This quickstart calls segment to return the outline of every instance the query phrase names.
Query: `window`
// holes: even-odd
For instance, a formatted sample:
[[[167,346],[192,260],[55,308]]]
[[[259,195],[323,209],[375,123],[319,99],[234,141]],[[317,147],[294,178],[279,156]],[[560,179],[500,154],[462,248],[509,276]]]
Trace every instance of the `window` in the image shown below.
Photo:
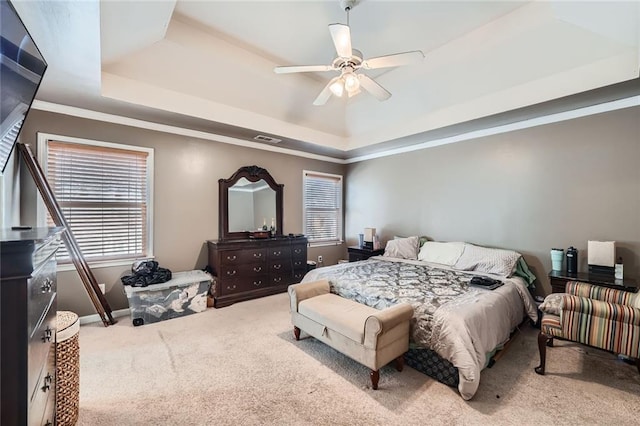
[[[310,243],[339,243],[342,239],[342,176],[309,171],[303,171],[303,231]]]
[[[153,149],[60,137],[46,139],[46,173],[49,184],[84,256],[88,261],[97,260],[103,261],[124,259],[128,260],[152,256],[150,234]],[[59,261],[63,263],[71,261],[65,247],[57,253]],[[53,226],[52,218],[47,214],[48,225]]]

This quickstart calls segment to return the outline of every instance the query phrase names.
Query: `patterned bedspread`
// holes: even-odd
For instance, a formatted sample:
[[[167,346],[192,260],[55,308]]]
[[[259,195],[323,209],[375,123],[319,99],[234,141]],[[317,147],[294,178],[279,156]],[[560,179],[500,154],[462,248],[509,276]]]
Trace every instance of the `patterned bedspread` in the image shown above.
[[[510,332],[528,315],[535,321],[538,312],[522,278],[504,279],[506,284],[493,291],[469,286],[472,273],[437,267],[422,262],[381,258],[377,257],[362,261],[320,268],[311,271],[304,277],[303,283],[327,278],[334,293],[346,298],[380,309],[402,302],[410,303],[415,308],[411,326],[411,340],[414,345],[431,349],[458,368],[460,376],[459,391],[465,399],[470,399],[477,389],[481,369],[485,366],[488,354],[508,339]]]

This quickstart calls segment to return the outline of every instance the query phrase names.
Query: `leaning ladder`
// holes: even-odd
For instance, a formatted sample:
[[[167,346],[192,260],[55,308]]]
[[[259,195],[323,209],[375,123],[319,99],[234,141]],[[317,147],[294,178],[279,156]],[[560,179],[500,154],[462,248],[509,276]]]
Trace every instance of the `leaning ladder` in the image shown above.
[[[62,238],[66,246],[75,267],[89,296],[105,327],[111,324],[115,324],[111,309],[98,284],[86,260],[82,254],[75,238],[49,184],[43,171],[28,145],[21,143],[17,143],[18,150],[28,169],[39,191],[55,225],[63,227]]]

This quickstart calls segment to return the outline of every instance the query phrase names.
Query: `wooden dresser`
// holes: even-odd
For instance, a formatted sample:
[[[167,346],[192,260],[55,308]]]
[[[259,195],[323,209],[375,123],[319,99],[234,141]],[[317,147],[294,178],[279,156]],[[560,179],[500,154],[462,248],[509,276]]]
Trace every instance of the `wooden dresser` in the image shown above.
[[[303,237],[288,238],[283,236],[278,238],[214,241],[208,241],[208,264],[214,276],[213,288],[214,302],[215,307],[227,306],[236,302],[252,299],[286,291],[289,285],[300,281],[306,273],[307,261],[307,239]]]
[[[0,234],[0,367],[2,372],[0,387],[1,404],[0,425],[53,425],[55,421],[55,346],[57,303],[56,268],[55,253],[59,245],[61,228],[38,228],[25,231],[2,230]]]

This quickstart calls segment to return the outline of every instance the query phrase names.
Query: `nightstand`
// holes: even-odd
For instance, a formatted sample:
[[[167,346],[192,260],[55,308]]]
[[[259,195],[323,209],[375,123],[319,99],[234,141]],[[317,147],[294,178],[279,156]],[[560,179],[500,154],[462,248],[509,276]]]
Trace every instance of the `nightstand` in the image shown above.
[[[578,281],[606,287],[615,288],[623,291],[636,292],[638,291],[638,285],[636,280],[631,278],[616,279],[612,276],[602,275],[598,275],[587,273],[583,273],[579,272],[575,274],[570,274],[565,271],[557,271],[551,270],[548,275],[552,289],[552,293],[564,293],[567,280],[568,281]]]
[[[372,256],[384,255],[384,249],[372,250],[367,249],[353,246],[354,247],[348,247],[349,262],[353,262],[358,261],[365,260]]]

